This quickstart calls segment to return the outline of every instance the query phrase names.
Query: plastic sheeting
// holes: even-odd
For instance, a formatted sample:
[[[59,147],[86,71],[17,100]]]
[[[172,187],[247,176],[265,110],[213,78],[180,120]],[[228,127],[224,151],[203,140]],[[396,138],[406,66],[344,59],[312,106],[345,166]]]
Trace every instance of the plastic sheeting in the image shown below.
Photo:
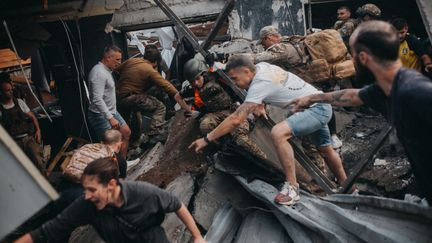
[[[176,38],[174,33],[172,29],[172,27],[164,27],[156,30],[156,34],[158,35],[159,39],[159,41],[163,49],[161,53],[162,57],[165,61],[167,63],[168,67],[170,66],[175,52],[175,48],[173,46],[173,42]]]

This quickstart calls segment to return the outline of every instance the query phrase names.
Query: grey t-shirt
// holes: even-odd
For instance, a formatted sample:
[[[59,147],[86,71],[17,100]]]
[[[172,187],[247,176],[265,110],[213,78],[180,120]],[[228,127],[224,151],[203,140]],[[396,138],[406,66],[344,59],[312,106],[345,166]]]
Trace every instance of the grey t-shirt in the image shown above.
[[[89,81],[90,99],[90,103],[89,110],[95,113],[103,114],[106,119],[111,119],[116,112],[116,105],[115,82],[110,69],[103,64],[104,63],[98,62],[91,70],[88,77]]]
[[[279,67],[265,62],[256,64],[256,73],[250,85],[245,101],[259,104],[264,103],[281,107],[283,107],[289,103],[292,99],[322,92],[317,89],[294,74],[286,71]]]
[[[108,206],[102,210],[97,210],[93,204],[81,197],[76,200],[58,216],[44,224],[40,229],[36,230],[31,233],[33,239],[36,239],[42,235],[50,242],[52,241],[56,242],[63,239],[75,229],[79,226],[89,224],[93,226],[106,243],[131,242],[169,242],[163,229],[160,225],[163,221],[166,213],[174,212],[181,208],[181,203],[179,199],[173,195],[155,186],[145,182],[127,181],[120,181],[120,183],[125,203],[119,208]]]

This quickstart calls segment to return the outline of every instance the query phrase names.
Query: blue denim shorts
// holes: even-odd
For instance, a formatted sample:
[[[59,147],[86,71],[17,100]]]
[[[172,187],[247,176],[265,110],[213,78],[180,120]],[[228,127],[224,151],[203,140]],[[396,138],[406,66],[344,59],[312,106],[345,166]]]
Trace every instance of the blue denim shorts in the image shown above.
[[[331,145],[331,138],[329,129],[327,125],[331,118],[332,114],[332,109],[331,105],[322,103],[318,103],[313,106],[301,112],[296,113],[288,117],[286,120],[292,132],[293,136],[308,136],[313,144],[319,147],[323,147]]]
[[[92,127],[97,137],[97,141],[102,141],[105,131],[106,131],[112,128],[110,122],[109,124],[109,120],[106,119],[103,114],[99,113],[91,112],[93,111],[88,110],[87,116],[88,120]],[[125,121],[120,114],[116,111],[115,115],[114,113],[113,115],[116,120],[120,123],[120,127],[127,123]]]

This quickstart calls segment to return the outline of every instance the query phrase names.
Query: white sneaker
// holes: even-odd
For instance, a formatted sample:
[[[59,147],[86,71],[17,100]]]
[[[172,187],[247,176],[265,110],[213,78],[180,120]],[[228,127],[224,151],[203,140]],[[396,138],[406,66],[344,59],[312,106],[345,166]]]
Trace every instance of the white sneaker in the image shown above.
[[[137,165],[140,161],[140,158],[136,158],[138,159],[132,160],[127,161],[127,170],[131,169],[132,168]]]
[[[295,203],[300,200],[299,189],[298,187],[292,186],[289,182],[285,182],[282,188],[276,196],[274,200],[275,200],[276,203],[283,205],[292,205]]]
[[[342,147],[343,143],[342,142],[337,136],[336,134],[335,134],[331,136],[332,143],[332,147],[335,149],[337,149],[341,147]]]

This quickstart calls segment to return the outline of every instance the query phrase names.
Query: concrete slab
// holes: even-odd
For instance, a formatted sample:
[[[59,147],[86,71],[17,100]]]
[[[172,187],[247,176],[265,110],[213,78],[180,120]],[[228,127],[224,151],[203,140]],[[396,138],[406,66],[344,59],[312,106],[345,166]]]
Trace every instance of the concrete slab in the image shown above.
[[[263,207],[260,203],[247,192],[244,189],[233,177],[217,170],[209,169],[209,171],[205,177],[202,185],[195,199],[193,215],[197,222],[207,230],[208,230],[217,211],[223,206],[226,201],[230,201],[234,208],[240,211],[239,212],[243,213],[252,207]]]
[[[187,173],[188,174],[184,174],[177,178],[167,186],[166,190],[177,196],[186,206],[188,205],[192,196],[194,192],[194,180],[191,175]],[[163,229],[164,228],[168,238],[172,242],[182,242],[180,239],[182,238],[186,230],[185,226],[177,216],[174,212],[166,216],[165,220],[162,225]]]

